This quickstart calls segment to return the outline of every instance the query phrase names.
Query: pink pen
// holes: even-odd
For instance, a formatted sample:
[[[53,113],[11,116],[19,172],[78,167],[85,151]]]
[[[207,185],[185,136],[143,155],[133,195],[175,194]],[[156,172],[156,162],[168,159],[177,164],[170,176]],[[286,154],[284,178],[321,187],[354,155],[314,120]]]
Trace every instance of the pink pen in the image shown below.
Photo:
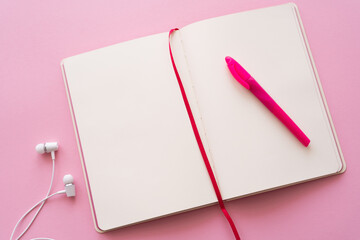
[[[229,69],[234,78],[242,85],[247,89],[251,91],[273,114],[288,128],[305,147],[309,146],[310,140],[303,132],[295,123],[270,96],[257,82],[241,65],[232,58],[228,56],[225,59],[227,63]]]

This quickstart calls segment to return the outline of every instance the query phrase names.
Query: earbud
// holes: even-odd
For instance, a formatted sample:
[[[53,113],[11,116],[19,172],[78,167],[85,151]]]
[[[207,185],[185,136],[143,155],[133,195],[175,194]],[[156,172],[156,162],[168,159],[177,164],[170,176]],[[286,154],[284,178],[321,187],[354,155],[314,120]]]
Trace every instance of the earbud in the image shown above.
[[[75,195],[75,185],[73,183],[74,179],[72,175],[68,174],[63,177],[63,182],[65,186],[65,190],[67,197],[74,197]]]
[[[45,153],[49,153],[50,151],[53,161],[55,158],[55,151],[59,150],[58,149],[58,143],[56,142],[47,142],[45,143],[37,144],[35,148],[37,152],[41,154]]]

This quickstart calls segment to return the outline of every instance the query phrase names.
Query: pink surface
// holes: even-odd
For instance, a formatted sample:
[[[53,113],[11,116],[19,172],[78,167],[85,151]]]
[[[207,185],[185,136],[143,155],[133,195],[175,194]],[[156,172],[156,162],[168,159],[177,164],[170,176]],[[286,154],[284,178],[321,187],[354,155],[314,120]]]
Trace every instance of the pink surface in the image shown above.
[[[57,154],[54,190],[63,189],[62,178],[66,173],[73,173],[78,194],[74,200],[62,196],[56,197],[48,201],[24,239],[46,236],[60,239],[233,239],[232,232],[217,206],[182,214],[104,234],[95,233],[93,224],[73,128],[60,69],[60,62],[62,58],[112,44],[160,32],[165,32],[174,27],[179,27],[198,20],[287,2],[282,0],[232,1],[190,1],[97,1],[32,1],[0,1],[0,121],[1,125],[0,144],[0,171],[1,193],[0,216],[0,239],[8,239],[15,224],[22,214],[45,195],[49,184],[51,172],[50,155],[38,155],[33,147],[39,142],[57,140],[61,146]],[[359,1],[307,1],[295,1],[299,8],[309,42],[348,167],[345,174],[230,202],[227,206],[243,239],[358,239],[360,235],[360,162],[357,158],[360,154],[360,96],[358,92],[360,88],[358,60],[360,56],[360,17],[358,13]]]

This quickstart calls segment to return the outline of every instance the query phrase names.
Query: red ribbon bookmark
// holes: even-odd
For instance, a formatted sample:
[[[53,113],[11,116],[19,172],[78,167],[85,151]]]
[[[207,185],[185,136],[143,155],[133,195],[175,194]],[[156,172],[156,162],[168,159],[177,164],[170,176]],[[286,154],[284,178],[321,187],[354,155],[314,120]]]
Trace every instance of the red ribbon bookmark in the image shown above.
[[[173,57],[171,48],[170,39],[171,36],[174,31],[179,30],[178,28],[174,28],[169,31],[169,48],[170,56],[172,64],[181,92],[184,102],[193,130],[200,151],[205,165],[212,183],[219,205],[225,217],[229,223],[234,235],[237,240],[241,240],[237,230],[235,225],[231,217],[226,209],[218,186],[213,172],[207,156],[202,142],[191,110],[184,88]]]

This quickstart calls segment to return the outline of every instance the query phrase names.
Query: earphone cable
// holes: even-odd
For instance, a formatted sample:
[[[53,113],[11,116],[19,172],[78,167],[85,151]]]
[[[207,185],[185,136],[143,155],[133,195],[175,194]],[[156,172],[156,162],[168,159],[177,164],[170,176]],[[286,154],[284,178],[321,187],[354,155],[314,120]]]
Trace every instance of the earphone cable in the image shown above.
[[[41,238],[33,238],[30,240],[55,240],[55,239],[43,237],[39,237]]]
[[[61,190],[61,191],[56,192],[44,198],[37,203],[31,208],[20,218],[15,227],[13,231],[12,235],[10,239],[12,239],[12,237],[18,225],[25,216],[26,218],[27,214],[28,214],[35,208],[40,204],[50,198],[58,194],[65,194],[66,192],[65,190]],[[18,237],[17,239],[19,239]]]
[[[41,205],[26,228],[16,239],[19,240],[26,232],[30,227],[39,213],[43,207],[45,203],[46,199],[44,201],[40,201],[43,203]],[[46,195],[46,197],[48,197],[51,191],[53,183],[55,167],[55,160],[56,159],[52,158],[52,169],[51,180],[50,185],[48,191]],[[10,240],[12,240],[14,234],[17,227],[19,223],[27,214],[25,214],[18,222],[15,227],[12,233]],[[39,204],[35,205],[36,206]]]

